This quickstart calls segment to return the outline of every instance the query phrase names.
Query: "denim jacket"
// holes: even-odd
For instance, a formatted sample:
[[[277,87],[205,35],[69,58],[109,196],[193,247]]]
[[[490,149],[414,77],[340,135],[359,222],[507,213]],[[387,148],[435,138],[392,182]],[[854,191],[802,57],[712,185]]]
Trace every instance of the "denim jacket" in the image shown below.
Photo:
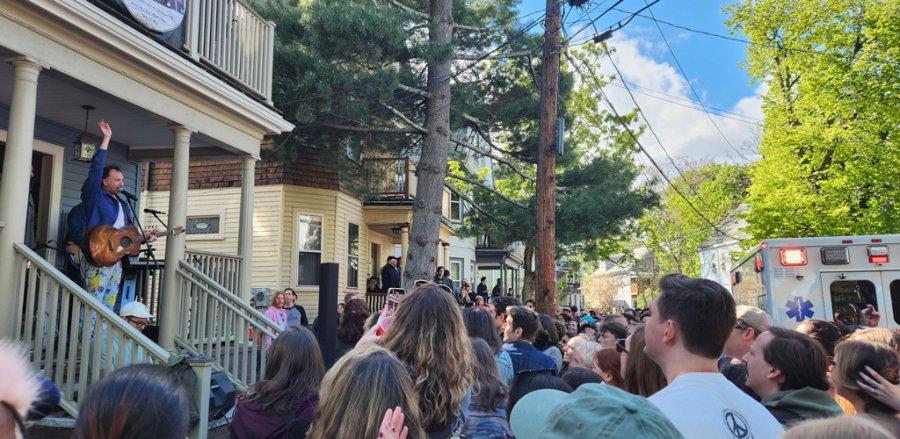
[[[517,341],[504,344],[504,348],[511,358],[514,370],[516,374],[524,371],[537,370],[551,370],[556,371],[556,366],[554,360],[547,355],[537,350],[531,343],[523,341]]]

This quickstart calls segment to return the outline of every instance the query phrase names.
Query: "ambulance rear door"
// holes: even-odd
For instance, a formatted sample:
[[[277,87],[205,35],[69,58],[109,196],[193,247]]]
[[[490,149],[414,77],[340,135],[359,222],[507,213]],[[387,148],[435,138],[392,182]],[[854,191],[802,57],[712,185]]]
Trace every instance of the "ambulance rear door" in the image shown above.
[[[882,316],[882,326],[887,326],[887,314],[891,314],[890,318],[893,319],[893,313],[891,307],[890,295],[886,294],[881,271],[847,271],[822,271],[821,276],[821,284],[824,301],[824,314],[816,312],[815,318],[805,311],[800,303],[800,313],[807,317],[831,321],[839,315],[849,324],[863,324],[861,312],[871,303]],[[900,289],[900,285],[894,287]]]

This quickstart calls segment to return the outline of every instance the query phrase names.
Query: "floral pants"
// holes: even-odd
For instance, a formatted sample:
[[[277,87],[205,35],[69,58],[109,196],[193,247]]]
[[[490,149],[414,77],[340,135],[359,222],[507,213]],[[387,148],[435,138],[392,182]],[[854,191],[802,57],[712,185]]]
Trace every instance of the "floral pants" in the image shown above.
[[[120,261],[111,267],[96,266],[87,261],[87,258],[82,258],[81,265],[81,272],[84,283],[85,290],[111,310],[113,310],[116,302],[122,277],[122,265]]]

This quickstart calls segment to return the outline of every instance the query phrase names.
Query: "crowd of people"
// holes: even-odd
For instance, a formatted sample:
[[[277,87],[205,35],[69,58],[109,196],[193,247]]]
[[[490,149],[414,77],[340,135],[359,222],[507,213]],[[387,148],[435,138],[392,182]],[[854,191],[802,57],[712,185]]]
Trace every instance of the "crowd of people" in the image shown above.
[[[764,310],[736,304],[728,291],[715,282],[668,274],[659,283],[660,295],[646,308],[612,314],[558,307],[553,313],[541,314],[511,296],[493,297],[487,305],[462,304],[447,286],[430,281],[406,293],[395,308],[370,312],[363,300],[347,296],[337,329],[338,357],[333,365],[325,365],[316,335],[302,324],[284,324],[268,350],[266,375],[239,400],[229,427],[233,438],[503,438],[598,437],[703,438],[710,437],[759,438],[900,437],[900,334],[885,328],[846,327],[834,322],[808,320],[794,330],[775,326]],[[110,374],[88,394],[76,425],[76,438],[128,437],[186,437],[187,421],[178,414],[188,401],[161,366],[128,366]],[[149,420],[163,415],[150,409],[124,410],[115,404],[133,397],[153,406],[166,406],[164,422]],[[273,299],[273,320],[288,321],[282,314],[288,294]]]

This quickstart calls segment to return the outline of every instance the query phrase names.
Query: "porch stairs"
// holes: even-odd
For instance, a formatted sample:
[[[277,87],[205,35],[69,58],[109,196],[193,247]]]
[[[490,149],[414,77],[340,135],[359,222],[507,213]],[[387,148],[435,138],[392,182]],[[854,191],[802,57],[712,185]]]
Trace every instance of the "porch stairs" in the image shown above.
[[[72,419],[77,418],[79,405],[93,384],[115,369],[130,364],[156,364],[167,365],[175,354],[166,351],[97,301],[77,284],[23,244],[15,244],[17,278],[13,280],[18,294],[18,308],[14,338],[25,344],[34,371],[53,381],[62,393],[60,406]],[[211,360],[190,362],[198,376],[198,406],[201,412],[200,425],[207,426],[210,389],[209,376],[213,370],[225,372],[238,389],[245,390],[265,374],[265,341],[275,336],[264,316],[190,262],[179,261],[176,267],[169,267],[168,271],[178,277],[178,288],[170,298],[163,292],[164,300],[175,300],[180,303],[176,344],[180,354],[207,355]],[[207,438],[208,429],[196,427],[190,438]]]

